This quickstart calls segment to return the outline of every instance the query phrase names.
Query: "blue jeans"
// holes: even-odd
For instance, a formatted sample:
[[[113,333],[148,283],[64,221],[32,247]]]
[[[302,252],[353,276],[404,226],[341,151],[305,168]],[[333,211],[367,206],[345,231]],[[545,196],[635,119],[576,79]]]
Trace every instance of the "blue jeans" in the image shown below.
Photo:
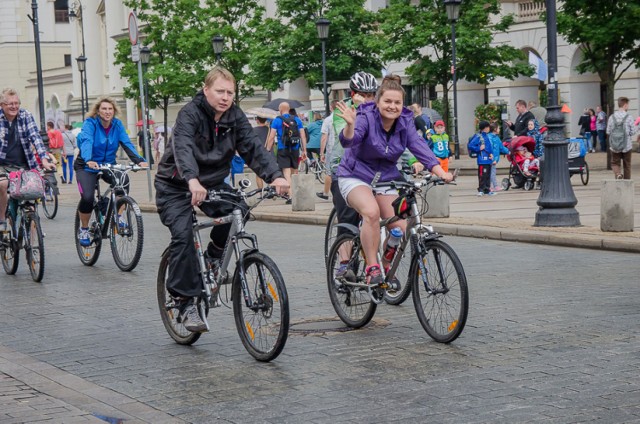
[[[600,143],[602,153],[606,151],[606,147],[605,130],[597,130],[597,135]]]
[[[74,156],[72,155],[67,155],[66,157],[67,161],[62,161],[62,172],[63,170],[62,176],[68,183],[72,182],[73,178],[73,164]],[[67,178],[67,167],[69,171]]]

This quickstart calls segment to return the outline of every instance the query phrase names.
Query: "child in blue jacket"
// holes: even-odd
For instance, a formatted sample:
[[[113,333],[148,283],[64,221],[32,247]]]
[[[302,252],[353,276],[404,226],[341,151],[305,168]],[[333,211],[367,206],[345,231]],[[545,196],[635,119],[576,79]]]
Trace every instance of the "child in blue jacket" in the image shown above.
[[[492,166],[491,171],[491,191],[495,192],[503,189],[498,183],[497,178],[497,165],[500,160],[501,154],[508,154],[509,150],[503,144],[499,136],[499,127],[497,123],[491,123],[490,128],[489,137],[491,141],[492,147],[494,154]]]
[[[490,124],[486,121],[480,121],[479,126],[479,133],[475,134],[469,142],[468,147],[470,152],[477,153],[478,175],[479,184],[477,196],[492,195],[496,193],[490,190],[490,179],[493,160],[493,150],[492,143],[489,137]]]

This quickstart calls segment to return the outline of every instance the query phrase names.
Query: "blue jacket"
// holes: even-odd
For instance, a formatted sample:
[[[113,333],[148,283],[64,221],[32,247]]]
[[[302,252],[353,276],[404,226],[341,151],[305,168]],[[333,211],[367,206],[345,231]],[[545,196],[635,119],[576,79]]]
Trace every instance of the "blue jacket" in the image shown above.
[[[94,161],[101,165],[104,164],[115,164],[118,147],[121,145],[133,163],[138,164],[146,160],[138,154],[135,147],[131,142],[122,122],[118,118],[113,118],[111,128],[108,137],[99,117],[91,117],[86,119],[77,138],[77,143],[80,153],[73,168],[79,169],[83,169],[89,172],[99,172],[90,168],[85,164],[90,161]]]
[[[490,156],[493,152],[492,144],[489,137],[488,133],[481,132],[474,135],[468,146],[470,151],[477,153],[477,165],[491,165],[493,161]],[[481,145],[484,145],[484,149],[480,149]]]
[[[497,134],[489,133],[489,139],[491,140],[492,148],[494,156],[493,161],[497,164],[500,160],[500,154],[508,154],[509,152],[508,148],[505,147]]]
[[[374,102],[362,104],[358,107],[353,139],[344,138],[344,129],[339,134],[339,140],[345,151],[337,172],[338,177],[346,177],[355,178],[370,184],[376,173],[381,172],[379,182],[385,182],[401,179],[401,174],[395,165],[406,148],[429,170],[440,163],[415,128],[413,114],[409,109],[404,108],[394,124],[391,132],[387,134],[382,127],[382,120],[379,110]]]

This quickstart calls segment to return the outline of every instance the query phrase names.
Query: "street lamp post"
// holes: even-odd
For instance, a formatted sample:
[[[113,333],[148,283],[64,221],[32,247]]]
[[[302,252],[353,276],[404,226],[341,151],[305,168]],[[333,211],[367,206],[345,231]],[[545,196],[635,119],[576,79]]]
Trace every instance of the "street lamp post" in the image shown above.
[[[148,129],[150,120],[149,115],[149,97],[148,80],[146,76],[147,68],[150,61],[151,49],[147,46],[143,46],[140,50],[140,60],[143,69],[144,91],[143,99],[144,97],[143,112],[146,118],[143,122],[144,125],[143,130],[145,135],[144,140],[145,144],[144,149],[148,155],[147,159],[150,165],[152,162],[152,154],[150,146],[149,131]]]
[[[85,118],[85,112],[88,112],[88,109],[85,109],[85,95],[83,85],[83,81],[85,81],[84,76],[85,71],[86,73],[86,57],[82,55],[76,58],[77,64],[81,77],[81,100],[82,120],[86,119]]]
[[[80,23],[82,49],[81,56],[75,60],[79,61],[83,57],[83,70],[81,71],[81,98],[83,103],[82,108],[88,112],[89,108],[89,104],[87,83],[86,62],[85,42],[84,33],[84,27],[83,23],[84,19],[83,14],[83,7],[81,2],[78,0],[70,6],[68,15],[71,21],[77,18]],[[82,118],[84,121],[84,111]],[[80,67],[80,62],[78,62],[78,66]]]
[[[548,129],[543,143],[544,151],[541,172],[542,179],[540,196],[537,201],[539,209],[536,213],[534,226],[559,227],[580,225],[579,214],[575,208],[577,201],[570,183],[568,168],[568,144],[564,135],[564,120],[558,100],[558,91],[556,75],[557,65],[557,37],[556,0],[546,0],[547,26],[548,78],[548,99],[547,112],[545,119]]]
[[[37,81],[39,104],[40,130],[40,134],[46,146],[48,147],[48,139],[46,131],[45,119],[44,96],[41,55],[39,31],[38,8],[37,0],[32,0],[32,16],[29,17],[33,25],[36,61]]]
[[[322,54],[322,70],[323,86],[323,90],[325,109],[325,116],[329,116],[329,104],[327,83],[326,68],[326,42],[329,37],[329,31],[330,21],[324,17],[320,17],[316,22],[316,26],[318,34],[319,39],[321,40]]]
[[[216,62],[219,63],[221,59],[221,55],[224,47],[224,39],[221,35],[217,35],[212,38],[212,42],[213,50],[216,56]]]
[[[456,55],[456,23],[459,18],[460,8],[462,0],[446,0],[444,1],[449,21],[451,22],[452,42],[452,69],[453,91],[453,97],[454,115],[453,119],[454,123],[454,135],[455,159],[460,159],[460,150],[458,128],[457,92],[457,78]]]

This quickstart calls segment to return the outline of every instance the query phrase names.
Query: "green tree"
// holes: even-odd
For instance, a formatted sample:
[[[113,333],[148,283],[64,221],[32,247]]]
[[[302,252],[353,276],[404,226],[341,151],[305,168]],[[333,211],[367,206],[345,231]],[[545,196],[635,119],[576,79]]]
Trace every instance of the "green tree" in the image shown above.
[[[594,2],[583,0],[566,0],[561,3],[557,16],[558,32],[564,36],[570,43],[579,45],[583,54],[582,60],[577,69],[579,73],[592,72],[598,74],[602,85],[606,86],[606,103],[610,114],[617,109],[614,104],[614,91],[615,85],[624,73],[632,66],[640,67],[640,11],[640,3],[631,1],[605,0]]]
[[[326,43],[326,57],[327,81],[348,79],[353,73],[363,70],[379,75],[381,67],[379,55],[381,48],[381,39],[375,35],[376,27],[376,14],[364,8],[364,0],[311,0],[304,2],[292,0],[277,0],[277,17],[264,20],[256,35],[261,42],[255,44],[252,50],[250,82],[268,89],[275,90],[281,82],[289,82],[303,77],[311,87],[322,82],[322,66],[321,43],[318,37],[315,22],[321,15],[331,21],[329,37]]]
[[[434,86],[440,84],[443,88],[443,95],[446,100],[452,83],[452,63],[451,28],[443,1],[429,0],[391,0],[389,7],[380,10],[381,31],[385,36],[383,59],[390,61],[407,61],[411,62],[406,71],[414,83]],[[513,22],[513,15],[506,15],[496,19],[500,11],[500,4],[498,0],[487,0],[482,2],[468,1],[462,2],[460,17],[456,25],[456,59],[458,79],[487,84],[497,77],[514,79],[520,75],[531,75],[533,71],[520,50],[505,44],[491,45],[494,33],[506,31]],[[449,103],[444,101],[444,118],[449,121]]]

